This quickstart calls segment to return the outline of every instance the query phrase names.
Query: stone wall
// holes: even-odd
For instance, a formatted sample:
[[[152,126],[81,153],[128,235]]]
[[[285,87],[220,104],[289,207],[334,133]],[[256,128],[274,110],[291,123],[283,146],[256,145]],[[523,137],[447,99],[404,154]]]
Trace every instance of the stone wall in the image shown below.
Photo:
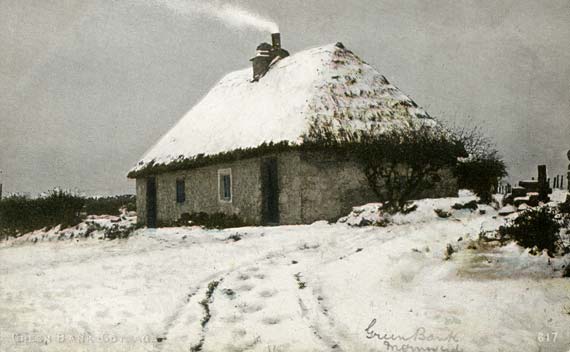
[[[342,157],[320,152],[302,153],[301,160],[302,190],[301,194],[302,212],[301,222],[310,223],[319,220],[335,220],[349,213],[354,206],[379,201],[378,197],[369,186],[365,176],[358,162],[346,157]],[[433,188],[424,190],[418,198],[456,197],[458,192],[457,180],[449,169],[444,169],[439,172],[440,180]]]
[[[334,220],[349,213],[353,206],[365,204],[371,202],[377,201],[377,197],[369,187],[364,175],[356,162],[349,159],[335,156],[320,152],[311,152],[302,154],[300,167],[302,182],[301,200],[302,208],[301,222],[310,223],[319,220]]]
[[[161,174],[156,176],[157,184],[157,218],[159,223],[168,224],[178,220],[183,213],[194,213],[201,212],[212,213],[221,212],[229,215],[236,214],[248,222],[256,224],[260,222],[261,193],[259,181],[260,175],[259,159],[248,159],[234,162],[215,165],[194,169]],[[232,187],[232,200],[228,202],[219,200],[218,173],[219,169],[231,169]],[[184,179],[186,200],[182,203],[176,203],[176,183],[177,179]],[[144,193],[142,187],[140,193],[137,186],[137,195]],[[142,217],[143,223],[147,217]],[[141,206],[145,208],[144,202]]]
[[[157,219],[160,224],[168,224],[178,220],[183,213],[190,213],[201,212],[212,213],[221,212],[229,215],[236,214],[250,224],[261,224],[261,163],[264,158],[252,158],[228,163],[218,164],[200,168],[161,174],[156,176],[157,184]],[[299,156],[299,152],[289,152],[266,157],[277,157],[278,165],[279,182],[278,187],[280,191],[279,198],[280,222],[288,224],[301,223],[301,184]],[[227,202],[220,201],[218,195],[218,173],[219,169],[231,169],[232,177],[232,202]],[[146,223],[146,178],[138,178],[137,183],[137,206],[139,217],[139,222]],[[182,203],[176,203],[176,183],[177,179],[185,179],[186,202]]]
[[[183,213],[205,212],[209,213],[222,212],[229,215],[236,214],[250,224],[261,224],[262,195],[261,174],[262,160],[267,157],[277,157],[280,224],[294,224],[309,223],[319,220],[334,220],[349,213],[352,207],[370,202],[379,201],[368,185],[366,179],[357,162],[345,157],[340,157],[321,152],[309,152],[291,151],[264,157],[253,158],[182,171],[173,172],[157,175],[157,218],[159,224],[167,224],[178,220]],[[457,195],[457,185],[449,170],[441,172],[442,180],[435,188],[425,191],[422,197],[453,196]],[[232,177],[232,202],[221,202],[218,197],[218,173],[219,169],[231,169]],[[146,178],[139,178],[137,182],[137,207],[141,224],[146,222]],[[185,179],[186,202],[176,203],[176,179]]]
[[[137,221],[142,224],[146,224],[147,219],[146,204],[146,194],[147,184],[146,186],[147,178],[136,178],[136,197],[137,217]]]

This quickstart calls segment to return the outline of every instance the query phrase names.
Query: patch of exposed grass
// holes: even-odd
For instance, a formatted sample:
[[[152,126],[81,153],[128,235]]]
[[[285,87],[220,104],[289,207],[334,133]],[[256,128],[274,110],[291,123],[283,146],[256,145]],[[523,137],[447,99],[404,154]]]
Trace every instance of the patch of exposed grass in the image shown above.
[[[209,283],[205,298],[199,303],[203,308],[205,313],[201,321],[201,326],[204,328],[208,323],[211,318],[210,304],[212,301],[212,297],[215,290],[218,286],[220,282],[216,280]]]
[[[434,209],[434,212],[439,216],[437,217],[444,218],[449,218],[451,215],[451,213],[443,210],[444,209]]]
[[[242,235],[238,233],[236,233],[231,235],[225,240],[232,240],[234,242],[240,241],[242,239]]]
[[[204,315],[201,321],[201,325],[203,330],[204,330],[211,318],[210,304],[212,303],[213,296],[214,292],[217,288],[222,280],[215,280],[208,283],[208,288],[205,295],[205,298],[201,301],[199,303],[204,310]],[[197,352],[202,351],[203,346],[205,339],[204,334],[198,343],[190,347],[190,352]]]
[[[299,272],[293,276],[295,277],[295,278],[297,282],[298,286],[299,289],[303,289],[306,288],[306,282],[302,281],[301,277],[301,273]]]
[[[451,244],[447,244],[446,249],[444,255],[444,260],[448,260],[451,259],[452,256],[455,251],[455,250]]]

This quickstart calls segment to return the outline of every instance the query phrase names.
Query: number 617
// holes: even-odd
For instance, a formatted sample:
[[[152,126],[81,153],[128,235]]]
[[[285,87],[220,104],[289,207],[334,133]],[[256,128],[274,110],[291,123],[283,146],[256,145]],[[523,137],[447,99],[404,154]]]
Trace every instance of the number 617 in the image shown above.
[[[557,337],[558,333],[556,332],[547,333],[539,332],[537,336],[537,340],[542,343],[544,342],[548,343],[552,343],[556,342]]]

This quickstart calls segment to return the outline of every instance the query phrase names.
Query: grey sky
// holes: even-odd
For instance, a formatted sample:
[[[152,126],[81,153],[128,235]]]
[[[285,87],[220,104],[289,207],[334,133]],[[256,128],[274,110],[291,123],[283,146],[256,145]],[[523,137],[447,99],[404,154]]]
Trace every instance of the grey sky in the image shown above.
[[[227,72],[247,66],[257,44],[270,39],[268,33],[231,29],[216,21],[205,18],[183,17],[165,8],[151,5],[151,0],[0,0],[0,163],[5,191],[37,192],[59,186],[99,194],[134,193],[134,183],[124,176],[137,159],[215,84]],[[568,163],[564,154],[570,147],[570,1],[494,0],[469,1],[293,0],[285,1],[245,0],[229,2],[274,19],[281,27],[283,46],[291,52],[323,44],[340,41],[376,68],[433,116],[460,124],[480,125],[495,141],[508,163],[510,172],[515,179],[534,176],[537,162],[547,163],[550,174],[563,173]]]

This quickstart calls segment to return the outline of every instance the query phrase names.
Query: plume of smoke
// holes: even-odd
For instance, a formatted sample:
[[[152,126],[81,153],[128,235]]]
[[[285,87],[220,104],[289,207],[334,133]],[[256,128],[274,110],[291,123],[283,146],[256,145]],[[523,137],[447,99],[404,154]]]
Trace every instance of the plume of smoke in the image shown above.
[[[205,16],[219,21],[229,27],[244,28],[248,27],[263,31],[268,31],[271,33],[279,32],[279,27],[275,22],[238,6],[229,4],[225,4],[218,2],[207,2],[196,0],[154,0],[159,3],[176,12],[181,15],[200,16]]]

